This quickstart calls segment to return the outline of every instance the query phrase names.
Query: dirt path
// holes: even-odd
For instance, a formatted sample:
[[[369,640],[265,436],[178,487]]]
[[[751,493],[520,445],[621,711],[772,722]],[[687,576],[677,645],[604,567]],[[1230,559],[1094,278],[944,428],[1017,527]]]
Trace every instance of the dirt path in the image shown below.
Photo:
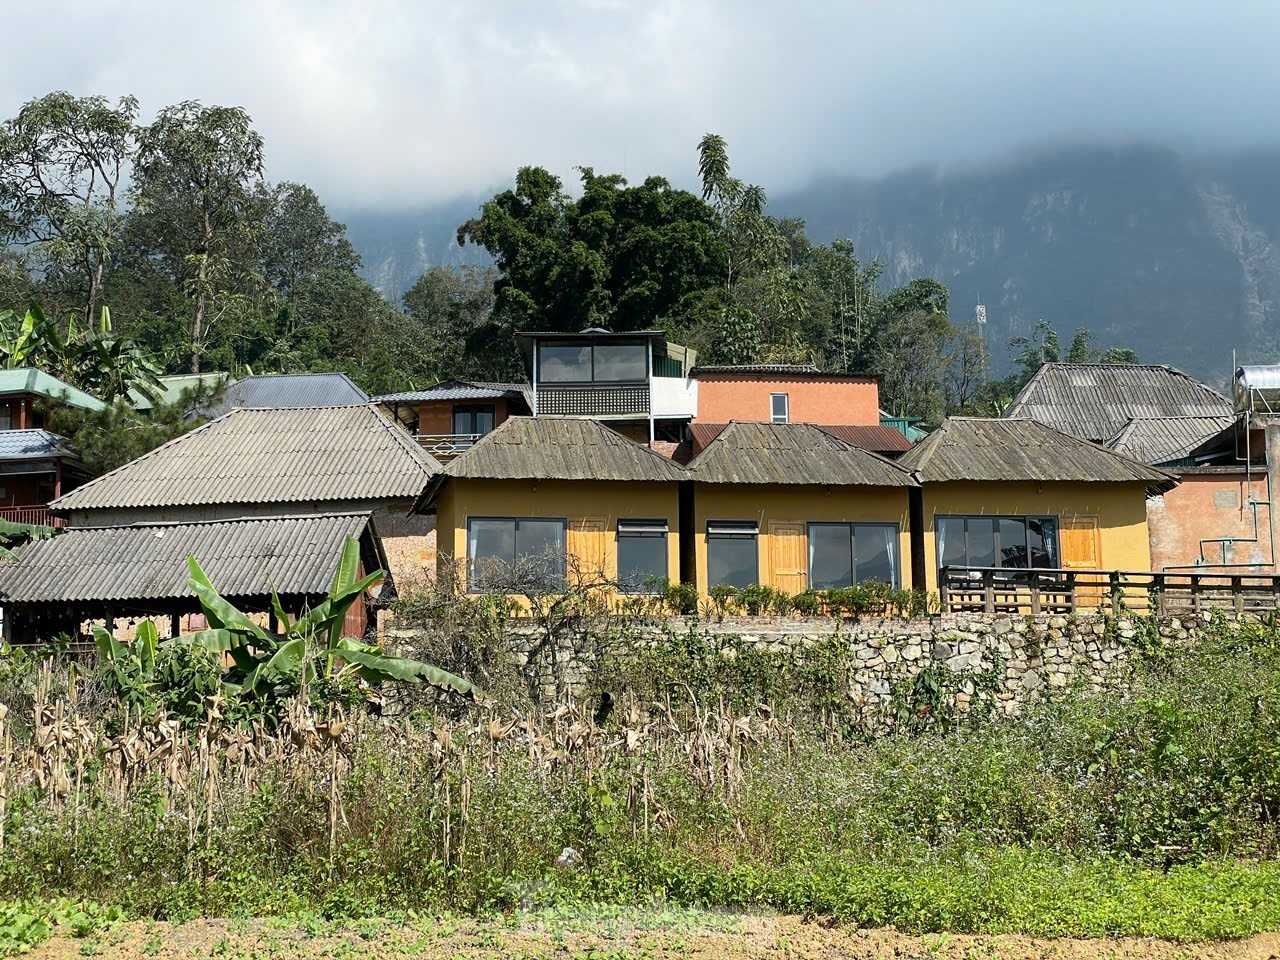
[[[428,960],[499,958],[578,958],[582,960],[659,960],[731,960],[735,958],[847,958],[853,960],[1095,960],[1106,957],[1118,960],[1277,960],[1280,956],[1280,935],[1271,934],[1231,943],[1188,945],[1130,939],[1086,940],[1040,940],[1016,936],[906,936],[891,930],[861,930],[788,917],[663,912],[599,917],[542,915],[507,922],[433,919],[394,925],[374,920],[342,927],[321,922],[234,921],[214,920],[183,923],[133,922],[80,940],[58,935],[28,955],[46,960],[86,957],[173,960],[215,958],[372,960],[376,958],[422,958]]]

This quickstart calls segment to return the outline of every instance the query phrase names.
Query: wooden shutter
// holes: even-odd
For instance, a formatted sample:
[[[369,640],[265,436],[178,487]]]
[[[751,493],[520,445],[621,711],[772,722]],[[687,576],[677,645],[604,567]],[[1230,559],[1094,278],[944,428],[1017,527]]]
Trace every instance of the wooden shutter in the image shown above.
[[[1099,518],[1092,516],[1073,516],[1060,518],[1061,562],[1064,569],[1101,569]]]
[[[769,540],[768,557],[769,561],[768,584],[776,589],[794,594],[806,590],[807,570],[807,540],[805,523],[771,521],[768,528]]]
[[[607,576],[606,549],[607,522],[605,518],[595,517],[572,518],[568,525],[568,541],[566,546],[569,557],[568,572],[571,579],[576,575],[584,584],[598,581]]]

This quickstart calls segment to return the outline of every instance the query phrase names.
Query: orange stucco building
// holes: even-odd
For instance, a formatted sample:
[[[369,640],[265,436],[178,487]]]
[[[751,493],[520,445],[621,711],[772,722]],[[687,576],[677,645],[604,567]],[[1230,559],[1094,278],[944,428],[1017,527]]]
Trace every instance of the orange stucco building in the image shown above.
[[[697,411],[694,422],[726,423],[732,420],[808,423],[820,425],[880,425],[878,380],[876,376],[824,373],[811,366],[787,365],[754,365],[731,367],[697,367],[691,374],[697,382]]]

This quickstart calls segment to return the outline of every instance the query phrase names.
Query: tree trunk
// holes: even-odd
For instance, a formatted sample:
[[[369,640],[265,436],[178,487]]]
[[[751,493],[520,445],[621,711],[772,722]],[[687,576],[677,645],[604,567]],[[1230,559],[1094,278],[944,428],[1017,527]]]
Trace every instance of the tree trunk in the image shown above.
[[[201,373],[201,350],[200,343],[203,332],[203,322],[206,300],[207,255],[201,259],[199,271],[198,285],[195,309],[192,325],[192,347],[190,373],[197,374]]]

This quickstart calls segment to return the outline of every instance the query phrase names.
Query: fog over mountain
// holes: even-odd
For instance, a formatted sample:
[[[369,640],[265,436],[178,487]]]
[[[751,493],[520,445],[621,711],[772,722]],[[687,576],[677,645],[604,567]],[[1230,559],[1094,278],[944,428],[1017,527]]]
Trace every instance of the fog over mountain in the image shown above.
[[[853,237],[860,258],[883,261],[887,286],[930,275],[951,288],[953,320],[966,321],[979,301],[987,307],[987,338],[999,363],[1010,337],[1028,333],[1040,318],[1052,321],[1065,339],[1078,327],[1089,327],[1099,346],[1131,346],[1145,361],[1169,363],[1221,384],[1229,374],[1233,347],[1243,359],[1280,360],[1280,150],[1241,151],[1200,158],[1157,145],[1063,148],[1021,156],[1006,163],[954,173],[925,168],[873,179],[829,176],[770,198],[774,215],[803,217],[813,242]],[[483,261],[483,251],[456,246],[456,226],[476,210],[477,199],[412,212],[348,214],[347,221],[368,278],[393,299],[429,265]]]

